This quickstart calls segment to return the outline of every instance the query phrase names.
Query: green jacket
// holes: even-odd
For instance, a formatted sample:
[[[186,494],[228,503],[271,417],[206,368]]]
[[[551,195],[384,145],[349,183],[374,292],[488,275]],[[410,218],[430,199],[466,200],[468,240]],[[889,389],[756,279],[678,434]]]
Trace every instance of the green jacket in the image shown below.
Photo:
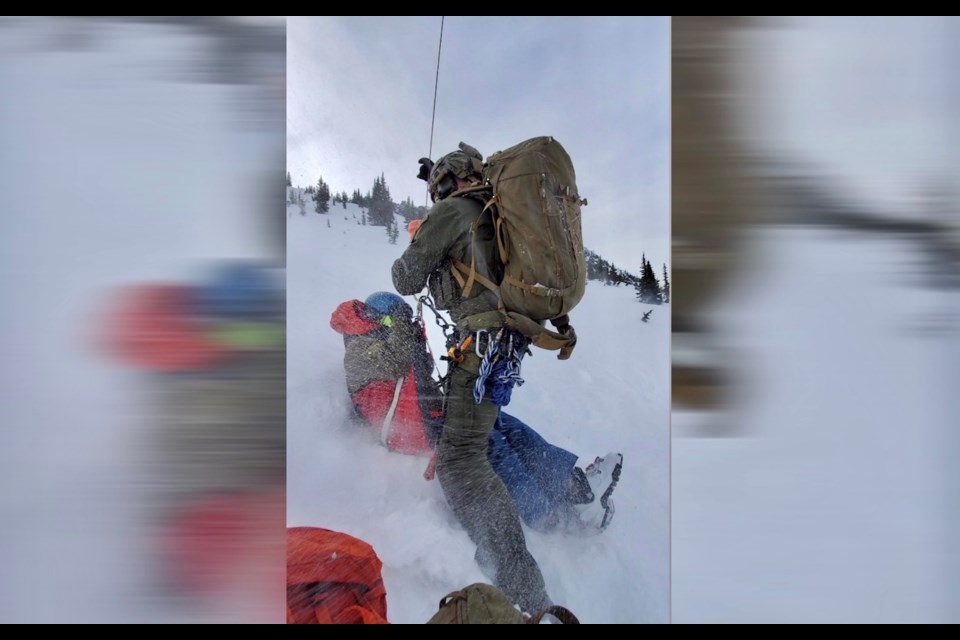
[[[344,363],[348,389],[351,396],[376,380],[390,379],[395,380],[405,375],[413,364],[415,349],[418,343],[416,333],[421,330],[415,323],[398,320],[390,329],[380,328],[369,334],[350,336],[346,336]]]
[[[475,262],[477,274],[498,283],[502,277],[502,267],[499,262],[492,223],[488,214],[484,215],[477,226],[475,236],[470,232],[481,216],[483,205],[480,200],[468,196],[464,197],[449,197],[435,204],[425,217],[412,242],[391,268],[394,286],[401,295],[411,295],[421,292],[426,285],[440,310],[448,310],[454,323],[469,316],[498,310],[498,297],[478,282],[473,285],[468,298],[463,299],[461,288],[451,272],[451,265],[454,260],[470,265],[476,251]]]

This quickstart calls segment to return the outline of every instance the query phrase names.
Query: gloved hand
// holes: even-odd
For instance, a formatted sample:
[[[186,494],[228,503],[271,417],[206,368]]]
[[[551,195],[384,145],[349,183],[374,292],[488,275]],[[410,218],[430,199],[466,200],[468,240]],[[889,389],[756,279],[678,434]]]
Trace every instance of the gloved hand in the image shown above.
[[[569,318],[566,314],[560,317],[551,321],[558,333],[570,339],[569,345],[561,349],[558,355],[558,359],[565,360],[570,358],[577,341],[577,337],[573,326],[569,324]]]
[[[429,176],[435,163],[431,159],[424,157],[419,159],[420,167],[417,177],[422,180],[429,181]]]
[[[558,355],[558,359],[565,360],[570,358],[573,350],[577,342],[577,337],[574,329],[572,325],[567,324],[566,326],[557,328],[558,332],[572,340],[568,346],[561,349]]]

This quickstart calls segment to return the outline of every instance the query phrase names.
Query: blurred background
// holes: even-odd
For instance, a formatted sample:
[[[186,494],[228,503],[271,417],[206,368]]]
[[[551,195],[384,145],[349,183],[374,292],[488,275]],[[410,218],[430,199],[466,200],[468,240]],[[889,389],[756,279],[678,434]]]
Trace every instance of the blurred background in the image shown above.
[[[684,17],[673,19],[673,520],[673,618],[675,622],[956,622],[960,616],[960,564],[955,543],[960,536],[960,405],[957,398],[960,346],[960,238],[958,164],[960,82],[953,68],[960,56],[960,20],[941,17],[716,18]]]
[[[0,424],[0,620],[6,622],[283,621],[285,365],[283,303],[285,119],[285,26],[282,18],[244,17],[0,17],[0,267]]]
[[[675,622],[956,622],[960,614],[960,483],[958,417],[960,226],[958,222],[958,18],[698,18],[673,20],[673,616]],[[279,207],[285,167],[285,31],[282,17],[40,18],[2,17],[0,21],[0,348],[0,567],[0,620],[5,622],[282,621],[283,583],[283,222]]]

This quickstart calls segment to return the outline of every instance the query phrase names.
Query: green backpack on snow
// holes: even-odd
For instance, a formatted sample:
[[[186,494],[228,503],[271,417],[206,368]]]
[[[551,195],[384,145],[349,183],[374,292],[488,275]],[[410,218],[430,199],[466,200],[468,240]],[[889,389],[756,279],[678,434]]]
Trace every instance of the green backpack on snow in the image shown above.
[[[539,624],[545,615],[551,614],[564,624],[579,624],[578,618],[564,607],[552,606],[529,617],[524,616],[501,590],[489,584],[475,583],[445,596],[440,602],[438,611],[426,624]]]

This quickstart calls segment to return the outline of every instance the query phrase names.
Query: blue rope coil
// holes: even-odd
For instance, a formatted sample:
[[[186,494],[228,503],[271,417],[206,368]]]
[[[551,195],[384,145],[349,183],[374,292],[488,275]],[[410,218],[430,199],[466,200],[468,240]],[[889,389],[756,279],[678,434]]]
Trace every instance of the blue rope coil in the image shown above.
[[[523,386],[524,381],[520,375],[523,356],[526,352],[526,340],[518,334],[507,333],[497,341],[491,341],[481,363],[478,375],[474,388],[474,399],[476,404],[481,404],[488,381],[490,381],[490,396],[493,403],[499,407],[507,406],[511,400],[513,387]],[[504,353],[500,354],[503,347]]]

